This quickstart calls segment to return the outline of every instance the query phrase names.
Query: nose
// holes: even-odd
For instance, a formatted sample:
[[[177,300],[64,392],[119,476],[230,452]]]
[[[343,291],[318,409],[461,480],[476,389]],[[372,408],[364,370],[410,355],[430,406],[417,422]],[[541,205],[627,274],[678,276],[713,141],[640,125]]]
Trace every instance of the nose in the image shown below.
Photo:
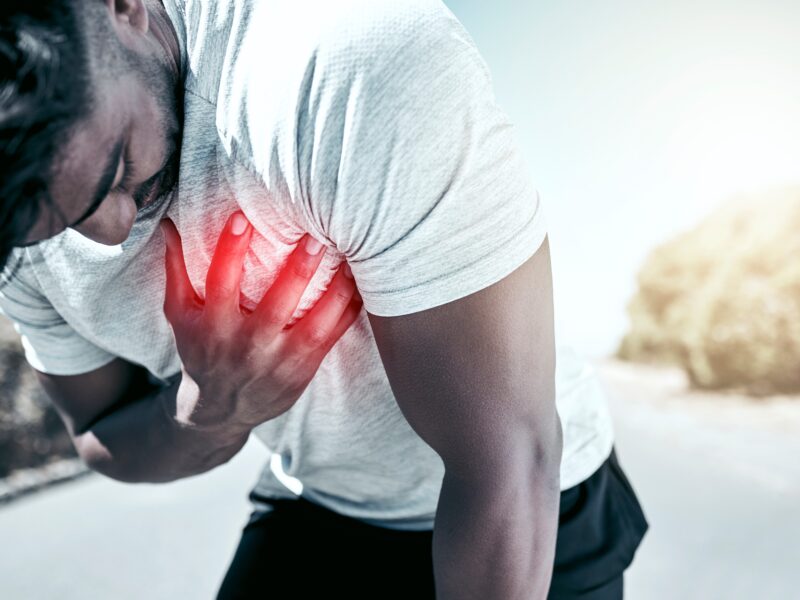
[[[129,236],[137,215],[137,208],[135,202],[131,196],[123,194],[112,194],[104,200],[92,215],[74,229],[89,239],[105,245],[117,245],[125,241]]]

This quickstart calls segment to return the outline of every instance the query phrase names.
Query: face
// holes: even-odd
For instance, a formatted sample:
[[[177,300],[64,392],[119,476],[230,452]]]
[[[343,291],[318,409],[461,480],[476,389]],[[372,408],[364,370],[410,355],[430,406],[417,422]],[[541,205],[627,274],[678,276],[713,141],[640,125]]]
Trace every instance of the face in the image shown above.
[[[139,26],[133,29],[129,19],[116,24],[126,28],[119,37],[126,45],[129,65],[115,73],[93,74],[95,106],[88,118],[78,123],[63,148],[50,184],[50,195],[55,207],[43,204],[39,217],[23,244],[29,244],[51,237],[70,227],[96,242],[113,246],[128,238],[139,210],[166,200],[177,182],[177,168],[180,133],[178,109],[178,75],[165,50],[161,29]]]

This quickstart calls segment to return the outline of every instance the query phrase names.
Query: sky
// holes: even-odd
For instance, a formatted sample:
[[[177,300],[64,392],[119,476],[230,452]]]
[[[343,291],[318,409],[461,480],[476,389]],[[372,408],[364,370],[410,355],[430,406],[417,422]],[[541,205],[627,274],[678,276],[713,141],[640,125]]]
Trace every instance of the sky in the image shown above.
[[[795,0],[580,0],[538,1],[504,0],[444,0],[475,41],[491,70],[497,102],[509,116],[542,200],[548,222],[554,274],[557,338],[590,357],[612,353],[628,327],[626,304],[635,292],[635,276],[651,248],[691,227],[731,197],[800,182],[800,3]]]

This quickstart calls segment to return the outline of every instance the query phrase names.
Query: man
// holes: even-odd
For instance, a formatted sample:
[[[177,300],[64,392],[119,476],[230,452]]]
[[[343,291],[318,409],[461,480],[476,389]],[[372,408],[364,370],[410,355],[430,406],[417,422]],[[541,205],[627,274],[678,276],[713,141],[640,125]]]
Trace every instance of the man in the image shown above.
[[[168,481],[209,470],[234,456],[253,429],[272,456],[253,492],[254,512],[220,591],[220,597],[314,597],[324,583],[326,596],[462,599],[621,598],[623,574],[648,525],[614,455],[611,427],[602,393],[586,367],[565,351],[555,357],[549,256],[542,209],[513,138],[511,125],[494,100],[489,72],[470,37],[452,13],[438,0],[365,0],[269,2],[234,0],[51,0],[35,4],[12,1],[2,7],[0,108],[2,261],[9,264],[0,306],[15,323],[30,361],[61,414],[80,454],[93,469],[122,481]]]

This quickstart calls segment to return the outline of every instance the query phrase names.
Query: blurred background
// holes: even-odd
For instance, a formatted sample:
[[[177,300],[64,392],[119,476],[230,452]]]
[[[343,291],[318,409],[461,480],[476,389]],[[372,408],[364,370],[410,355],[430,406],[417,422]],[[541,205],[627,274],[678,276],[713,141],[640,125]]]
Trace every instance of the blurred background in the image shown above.
[[[800,35],[800,4],[793,0],[671,0],[493,1],[452,0],[445,2],[470,32],[489,65],[499,103],[511,118],[546,209],[552,250],[558,339],[591,359],[608,393],[616,427],[618,453],[652,525],[626,578],[628,599],[800,599],[800,296]],[[247,513],[246,494],[266,456],[252,440],[234,461],[203,476],[162,486],[127,486],[96,476],[83,477],[61,426],[28,372],[14,330],[0,321],[0,538],[0,598],[206,598],[212,595],[234,549]]]

